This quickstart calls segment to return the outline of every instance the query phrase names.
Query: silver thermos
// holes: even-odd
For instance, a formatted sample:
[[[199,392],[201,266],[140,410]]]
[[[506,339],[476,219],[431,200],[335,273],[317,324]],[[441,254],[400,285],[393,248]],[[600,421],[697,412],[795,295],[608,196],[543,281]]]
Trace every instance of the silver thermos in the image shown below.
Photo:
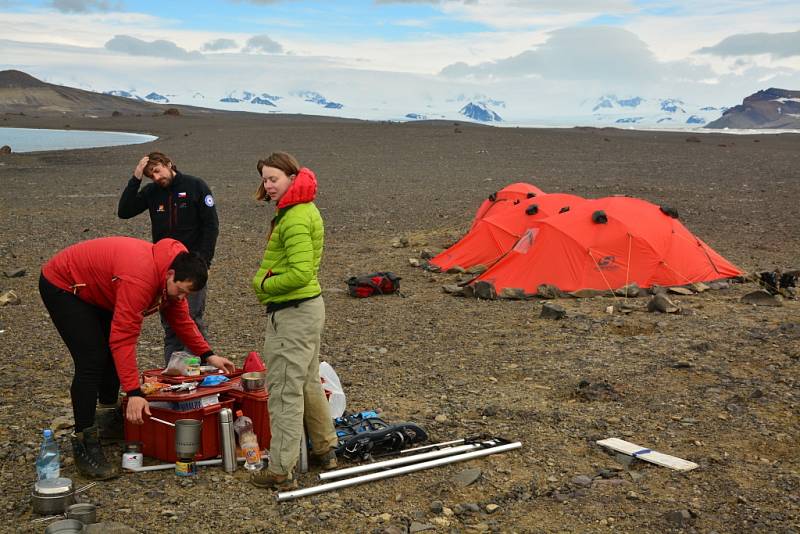
[[[221,452],[223,469],[230,473],[235,471],[237,467],[236,448],[233,422],[234,422],[232,410],[229,408],[223,408],[219,413],[219,435]]]

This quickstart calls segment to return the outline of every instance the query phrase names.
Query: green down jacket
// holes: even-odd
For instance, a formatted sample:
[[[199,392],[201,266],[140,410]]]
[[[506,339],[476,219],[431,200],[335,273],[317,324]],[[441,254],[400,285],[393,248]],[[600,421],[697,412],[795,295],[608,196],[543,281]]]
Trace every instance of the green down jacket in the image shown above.
[[[321,214],[313,201],[316,191],[316,179],[310,170],[303,168],[279,202],[277,211],[272,223],[272,229],[260,267],[253,279],[253,286],[260,304],[277,303],[313,297],[321,293],[321,289],[317,276],[321,260],[324,241],[324,228]]]

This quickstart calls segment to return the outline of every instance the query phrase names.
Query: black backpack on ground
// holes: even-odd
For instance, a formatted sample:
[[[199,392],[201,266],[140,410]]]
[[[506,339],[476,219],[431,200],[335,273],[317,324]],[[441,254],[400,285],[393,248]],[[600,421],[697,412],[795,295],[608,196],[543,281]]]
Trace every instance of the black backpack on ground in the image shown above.
[[[426,441],[428,437],[426,432],[416,424],[407,422],[393,424],[389,424],[377,416],[375,411],[366,411],[355,414],[345,414],[334,421],[338,440],[337,455],[352,460],[365,460],[372,456],[380,456],[395,453],[414,444]]]

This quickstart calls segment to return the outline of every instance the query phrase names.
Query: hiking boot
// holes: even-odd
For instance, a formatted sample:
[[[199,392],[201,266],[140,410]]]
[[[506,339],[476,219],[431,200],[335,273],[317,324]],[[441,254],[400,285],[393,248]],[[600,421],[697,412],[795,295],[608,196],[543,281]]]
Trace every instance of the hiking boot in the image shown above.
[[[332,449],[322,455],[312,454],[309,455],[309,459],[311,464],[324,470],[329,470],[336,469],[338,465],[335,449]]]
[[[118,441],[124,440],[124,420],[121,407],[98,407],[96,411],[95,421],[95,425],[98,429],[98,435],[101,440]]]
[[[273,489],[279,491],[287,491],[297,489],[298,485],[296,480],[289,478],[288,475],[279,475],[271,472],[266,469],[264,469],[256,473],[252,474],[250,479],[251,483],[257,487],[267,489]]]
[[[74,459],[76,467],[79,473],[88,479],[103,480],[114,478],[120,474],[116,465],[109,462],[104,455],[100,444],[97,425],[93,427],[85,428],[83,431],[74,433],[71,438]]]

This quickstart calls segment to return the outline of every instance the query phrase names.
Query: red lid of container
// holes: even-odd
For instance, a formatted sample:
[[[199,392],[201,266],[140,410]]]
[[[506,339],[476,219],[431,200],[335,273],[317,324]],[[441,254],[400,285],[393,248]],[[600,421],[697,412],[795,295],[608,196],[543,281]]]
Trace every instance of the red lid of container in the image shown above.
[[[178,402],[191,400],[217,394],[223,393],[232,389],[232,384],[228,381],[216,386],[208,387],[197,387],[194,391],[188,392],[157,392],[145,397],[149,401],[159,401]]]

